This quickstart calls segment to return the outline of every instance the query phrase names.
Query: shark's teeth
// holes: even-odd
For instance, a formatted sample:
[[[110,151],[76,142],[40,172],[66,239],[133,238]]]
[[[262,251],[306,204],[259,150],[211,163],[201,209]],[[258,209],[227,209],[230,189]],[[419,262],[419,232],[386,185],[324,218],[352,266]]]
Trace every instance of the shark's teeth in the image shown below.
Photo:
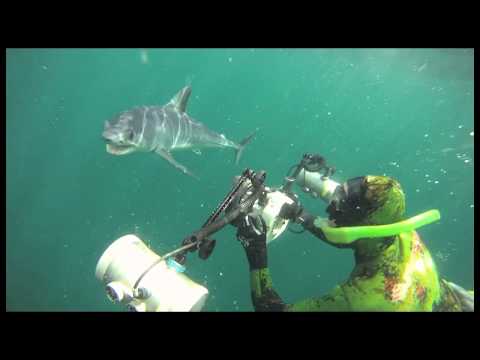
[[[111,144],[106,144],[106,149],[108,153],[115,155],[121,155],[128,154],[134,151],[135,150],[134,147],[124,146],[118,146]]]

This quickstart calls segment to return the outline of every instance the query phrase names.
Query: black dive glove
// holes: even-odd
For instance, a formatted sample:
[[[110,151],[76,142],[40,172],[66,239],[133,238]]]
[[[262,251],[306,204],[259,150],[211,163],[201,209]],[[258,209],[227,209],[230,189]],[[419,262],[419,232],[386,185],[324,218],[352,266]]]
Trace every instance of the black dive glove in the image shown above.
[[[292,204],[285,204],[282,208],[280,212],[280,216],[285,219],[290,220],[300,225],[307,230],[317,237],[323,240],[326,240],[325,236],[322,230],[314,225],[316,217],[308,212],[300,203],[296,198]]]
[[[246,253],[250,268],[251,271],[268,267],[267,266],[267,254],[266,231],[266,225],[261,216],[257,216],[247,215],[235,224],[237,227],[237,238],[241,243]]]

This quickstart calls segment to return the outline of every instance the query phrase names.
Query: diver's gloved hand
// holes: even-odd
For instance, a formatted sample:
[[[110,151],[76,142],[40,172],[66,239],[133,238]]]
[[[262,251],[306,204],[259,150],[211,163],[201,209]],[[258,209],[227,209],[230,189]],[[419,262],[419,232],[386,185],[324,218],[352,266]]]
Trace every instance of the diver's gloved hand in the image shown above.
[[[315,226],[314,221],[318,217],[310,213],[305,209],[301,208],[299,212],[297,214],[293,221],[299,224],[305,229],[307,230],[318,238],[322,240],[326,241],[326,238],[323,232],[319,227]]]
[[[294,202],[291,204],[285,204],[282,208],[280,212],[279,216],[286,220],[290,220],[300,225],[307,230],[317,237],[325,241],[326,238],[322,230],[314,225],[316,217],[308,212],[300,203],[297,199],[293,198]]]
[[[237,228],[237,238],[241,243],[246,253],[250,268],[251,271],[268,267],[267,266],[267,254],[266,231],[266,225],[261,216],[246,215],[241,221],[236,224]]]

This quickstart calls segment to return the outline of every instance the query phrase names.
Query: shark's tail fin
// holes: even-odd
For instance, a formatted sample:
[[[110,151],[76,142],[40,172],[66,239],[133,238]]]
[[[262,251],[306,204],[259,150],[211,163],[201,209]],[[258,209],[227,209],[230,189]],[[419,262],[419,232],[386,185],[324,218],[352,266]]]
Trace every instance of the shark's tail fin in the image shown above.
[[[238,164],[243,151],[245,147],[252,139],[256,133],[256,131],[254,132],[242,140],[240,141],[239,146],[236,150],[235,158],[235,162],[236,166]]]

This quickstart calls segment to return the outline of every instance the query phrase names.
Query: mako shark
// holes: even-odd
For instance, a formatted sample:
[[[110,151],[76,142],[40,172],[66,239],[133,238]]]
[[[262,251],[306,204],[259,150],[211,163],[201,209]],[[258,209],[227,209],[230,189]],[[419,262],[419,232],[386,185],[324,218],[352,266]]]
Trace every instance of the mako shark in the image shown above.
[[[199,154],[199,149],[208,147],[225,148],[233,148],[236,152],[235,161],[237,165],[245,146],[251,141],[255,133],[253,133],[238,143],[226,138],[224,134],[217,133],[209,129],[203,124],[190,117],[186,112],[187,105],[191,92],[191,87],[187,86],[182,89],[164,106],[141,106],[122,112],[111,120],[105,122],[102,136],[106,142],[106,149],[108,153],[115,155],[123,155],[135,152],[155,152],[185,174],[198,178],[183,165],[176,161],[171,154],[172,150],[190,149]]]

